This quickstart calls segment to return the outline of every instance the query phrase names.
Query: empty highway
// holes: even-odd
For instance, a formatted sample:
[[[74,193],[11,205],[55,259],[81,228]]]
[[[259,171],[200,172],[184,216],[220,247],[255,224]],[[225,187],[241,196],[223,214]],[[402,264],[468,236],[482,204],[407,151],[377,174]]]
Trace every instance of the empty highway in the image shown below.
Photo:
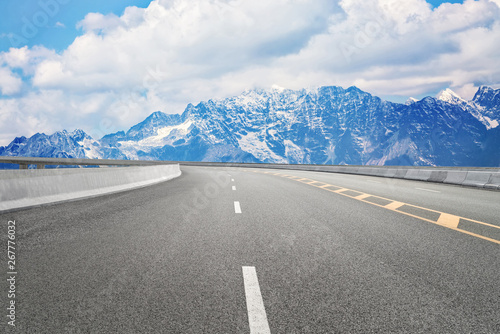
[[[183,175],[170,181],[148,187],[111,195],[0,214],[3,244],[7,243],[7,223],[15,220],[17,245],[16,328],[6,325],[7,281],[2,279],[2,331],[23,333],[419,333],[500,333],[500,192],[422,182],[330,173],[240,168],[182,167]],[[7,268],[6,246],[2,246],[2,267]]]

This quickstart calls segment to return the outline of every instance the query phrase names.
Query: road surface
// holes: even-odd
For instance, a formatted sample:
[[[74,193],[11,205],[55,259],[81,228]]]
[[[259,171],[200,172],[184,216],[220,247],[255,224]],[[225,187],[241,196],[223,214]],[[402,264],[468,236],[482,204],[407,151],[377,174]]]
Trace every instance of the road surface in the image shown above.
[[[421,182],[329,173],[232,168],[182,167],[182,177],[158,185],[107,196],[1,214],[2,242],[7,245],[7,221],[16,221],[16,328],[7,325],[7,282],[2,279],[2,330],[21,333],[372,333],[500,333],[500,248],[498,230],[500,223],[500,192]],[[4,277],[8,278],[6,246],[2,246]]]

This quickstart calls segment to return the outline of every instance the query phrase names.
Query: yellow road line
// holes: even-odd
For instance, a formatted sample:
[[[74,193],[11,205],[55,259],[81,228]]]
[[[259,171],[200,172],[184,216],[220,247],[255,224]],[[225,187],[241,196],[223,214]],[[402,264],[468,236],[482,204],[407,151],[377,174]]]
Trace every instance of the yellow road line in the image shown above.
[[[354,198],[358,200],[362,200],[366,198],[371,197],[371,195],[367,194],[361,194],[361,195],[354,197]]]
[[[393,202],[383,207],[390,210],[395,211],[402,206],[406,204],[401,202],[395,201],[393,201]]]
[[[440,217],[437,222],[438,224],[451,228],[457,228],[459,224],[460,220],[460,217],[445,213],[441,213]]]
[[[281,176],[324,190],[335,193],[373,205],[399,213],[432,223],[444,227],[498,244],[500,244],[500,240],[493,239],[488,237],[465,230],[458,227],[461,218],[467,221],[498,229],[500,229],[500,226],[495,225],[463,217],[442,212],[427,208],[422,207],[407,203],[397,201],[351,189],[329,184],[324,184],[324,182],[314,180],[300,177],[282,174]],[[439,218],[437,220],[433,220],[410,213],[399,210],[397,210],[403,206],[405,206],[439,214]],[[378,204],[367,200],[369,198],[376,198],[390,203],[384,205]],[[360,194],[356,196],[351,196],[342,192],[350,191],[358,193]],[[327,187],[334,187],[340,189],[332,190]],[[316,185],[313,183],[321,183],[324,185]]]

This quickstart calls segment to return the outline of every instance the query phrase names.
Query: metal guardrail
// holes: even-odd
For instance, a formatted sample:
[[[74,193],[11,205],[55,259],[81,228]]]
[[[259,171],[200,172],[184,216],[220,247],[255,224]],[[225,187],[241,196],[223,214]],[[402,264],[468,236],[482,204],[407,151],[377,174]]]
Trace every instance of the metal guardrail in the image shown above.
[[[433,170],[444,170],[467,171],[491,171],[500,172],[500,167],[452,167],[446,166],[442,167],[428,166],[386,166],[364,165],[326,165],[304,164],[284,164],[262,163],[249,163],[227,162],[205,162],[183,161],[173,161],[169,162],[186,166],[224,167],[262,168],[279,169],[289,169],[315,171],[338,171],[358,168],[361,169],[400,169]]]
[[[28,169],[28,165],[36,165],[38,169],[44,169],[46,165],[53,166],[65,165],[86,166],[148,166],[159,165],[172,164],[175,162],[165,161],[133,160],[123,160],[101,159],[86,159],[64,158],[51,158],[29,157],[18,157],[0,156],[0,163],[18,164],[20,169]]]
[[[496,167],[431,167],[409,166],[358,166],[350,165],[346,166],[330,165],[302,165],[255,163],[209,162],[132,160],[90,159],[52,158],[24,157],[0,157],[0,163],[18,164],[20,169],[27,169],[29,165],[37,165],[37,169],[43,169],[47,165],[55,166],[66,165],[109,166],[145,166],[178,164],[184,166],[223,167],[264,168],[287,170],[297,170],[351,174],[384,177],[453,184],[500,190],[500,168]]]
[[[295,169],[316,170],[320,171],[324,168],[348,169],[353,168],[360,168],[364,169],[369,168],[379,169],[398,168],[413,169],[452,170],[483,171],[500,171],[499,167],[444,167],[422,166],[379,166],[357,165],[324,165],[302,164],[281,164],[259,163],[220,162],[173,161],[151,160],[124,160],[102,159],[57,158],[31,157],[22,157],[0,156],[0,163],[18,164],[21,169],[27,169],[29,165],[37,165],[37,168],[42,169],[46,166],[73,165],[78,166],[146,166],[170,164],[178,164],[188,166],[225,167],[270,168],[283,169],[290,168]]]

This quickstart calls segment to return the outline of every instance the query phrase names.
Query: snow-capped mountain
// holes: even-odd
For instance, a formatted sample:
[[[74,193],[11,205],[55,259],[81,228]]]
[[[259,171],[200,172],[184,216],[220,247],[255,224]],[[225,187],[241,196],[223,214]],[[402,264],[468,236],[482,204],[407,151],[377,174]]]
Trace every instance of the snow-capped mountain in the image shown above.
[[[23,136],[15,139],[7,147],[0,147],[0,155],[5,156],[27,156],[69,158],[98,158],[102,157],[96,149],[99,145],[96,141],[89,136],[82,130],[76,130],[70,133],[65,130],[48,135],[37,133],[29,139]]]
[[[485,125],[489,128],[495,128],[499,126],[500,120],[500,90],[496,90],[482,85],[476,93],[472,101],[472,102],[476,108],[476,110],[472,112],[479,115],[478,119],[482,120]]]
[[[85,157],[92,158],[160,159],[165,160],[332,164],[389,165],[496,166],[500,166],[500,107],[500,91],[485,87],[480,88],[472,101],[466,101],[449,89],[442,91],[436,98],[428,97],[421,100],[411,99],[405,104],[388,102],[354,87],[346,88],[331,86],[296,91],[280,88],[265,90],[250,90],[232,98],[205,101],[195,105],[189,104],[181,115],[168,115],[157,111],[129,130],[107,135],[97,141],[91,138],[80,130],[70,133],[63,131],[50,136],[37,134],[29,139],[17,137],[8,147],[0,147],[0,155]]]
[[[447,89],[441,91],[436,97],[438,100],[454,104],[459,104],[464,102],[468,102],[466,101],[453,91],[451,89],[447,88]]]
[[[440,92],[436,98],[442,101],[457,105],[466,110],[482,123],[489,129],[498,127],[500,119],[500,90],[494,90],[488,87],[483,86],[480,87],[471,101],[467,101],[463,99],[457,94],[450,89],[447,89]]]
[[[418,100],[418,99],[411,97],[405,102],[405,105],[409,105],[414,103],[419,101]]]

